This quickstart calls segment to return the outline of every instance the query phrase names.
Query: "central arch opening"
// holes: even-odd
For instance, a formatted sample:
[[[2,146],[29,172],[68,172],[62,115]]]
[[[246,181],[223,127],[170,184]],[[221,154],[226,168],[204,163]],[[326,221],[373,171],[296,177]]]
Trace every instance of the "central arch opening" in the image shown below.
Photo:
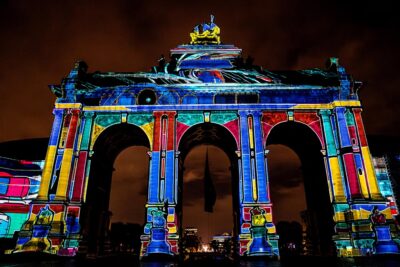
[[[93,147],[93,154],[91,158],[91,165],[86,197],[86,201],[82,208],[82,216],[81,221],[83,237],[87,243],[88,253],[105,254],[112,252],[129,252],[138,253],[140,248],[140,238],[145,220],[145,205],[147,197],[148,153],[150,146],[149,141],[146,135],[139,127],[129,124],[119,124],[110,127],[100,134]]]
[[[268,137],[266,145],[270,151],[267,158],[270,169],[270,180],[271,200],[274,204],[274,222],[280,235],[280,248],[282,256],[288,253],[315,255],[334,255],[334,247],[332,236],[334,232],[333,211],[330,201],[328,184],[321,144],[316,134],[306,125],[296,122],[285,122],[274,127]],[[289,241],[297,244],[296,250],[292,250],[287,246]],[[288,232],[292,232],[293,237],[286,237]],[[282,166],[273,166],[274,162]],[[287,165],[285,169],[280,168]],[[279,225],[279,221],[284,222]],[[293,221],[298,223],[290,223]]]
[[[229,159],[226,154],[222,150],[215,146],[209,145],[200,145],[192,149],[187,156],[184,162],[183,187],[182,199],[183,203],[183,225],[184,229],[196,227],[203,243],[209,244],[212,240],[212,235],[220,235],[225,233],[232,234],[233,228],[233,219],[230,219],[232,215],[232,184],[230,172],[230,164]],[[206,190],[204,181],[207,171],[209,176],[216,194],[216,200],[213,206],[213,212],[205,212],[206,193],[212,190]],[[208,156],[208,170],[206,170],[206,162]]]
[[[179,143],[180,158],[179,163],[179,212],[181,220],[181,235],[185,241],[187,231],[200,236],[203,246],[198,249],[212,249],[211,244],[218,236],[223,236],[226,238],[237,236],[238,216],[238,185],[237,154],[236,156],[237,145],[235,140],[231,133],[224,127],[213,123],[204,123],[193,126],[185,132]],[[181,244],[184,249],[186,244]],[[192,251],[197,249],[187,248]]]

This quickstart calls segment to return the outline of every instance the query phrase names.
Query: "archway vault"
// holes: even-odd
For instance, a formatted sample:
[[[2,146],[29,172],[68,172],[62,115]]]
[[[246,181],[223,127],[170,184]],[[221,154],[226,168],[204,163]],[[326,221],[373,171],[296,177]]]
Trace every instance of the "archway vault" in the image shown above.
[[[194,147],[199,145],[206,144],[213,145],[218,147],[222,149],[228,156],[232,160],[237,160],[236,152],[238,149],[237,142],[233,134],[223,126],[215,123],[205,123],[197,124],[188,128],[180,139],[178,145],[178,150],[180,151],[182,159],[184,159],[189,151]]]

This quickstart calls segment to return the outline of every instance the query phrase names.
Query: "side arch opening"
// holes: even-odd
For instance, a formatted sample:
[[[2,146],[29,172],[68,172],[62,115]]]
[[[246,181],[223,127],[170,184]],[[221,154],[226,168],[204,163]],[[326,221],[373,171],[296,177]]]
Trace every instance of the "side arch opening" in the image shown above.
[[[147,178],[148,164],[147,152],[150,147],[149,141],[143,130],[136,126],[129,124],[119,124],[110,127],[100,134],[93,147],[93,153],[91,157],[91,164],[86,196],[82,209],[82,216],[81,221],[83,238],[87,243],[88,253],[104,254],[106,249],[111,249],[105,245],[115,241],[116,235],[127,234],[133,234],[128,232],[133,232],[136,237],[140,231],[139,237],[143,229],[143,225],[138,226],[133,224],[135,220],[130,224],[119,224],[111,225],[112,222],[118,223],[112,220],[112,211],[110,211],[110,199],[113,209],[119,209],[119,213],[128,212],[135,213],[135,209],[143,209],[143,215],[145,208],[144,204],[147,199],[147,179],[140,183],[138,176],[142,175],[146,173],[145,177]],[[127,196],[130,200],[130,203],[143,203],[143,205],[129,205],[125,203],[125,208],[117,201],[125,201]],[[126,151],[133,157],[130,159],[122,159],[127,163],[116,161],[119,156],[125,157]],[[131,214],[116,214],[116,217],[127,222],[126,218],[132,218]],[[122,169],[129,169],[125,173],[126,177],[117,177],[124,174],[118,173]],[[119,168],[116,179],[113,178],[115,167]],[[142,187],[138,190],[132,188],[132,184]],[[133,243],[140,247],[140,239]],[[130,251],[139,249],[137,247],[129,247]],[[130,206],[132,210],[128,211],[126,206]],[[144,223],[144,214],[140,222]],[[111,190],[116,190],[112,195],[111,200]],[[132,191],[138,191],[133,195]],[[132,154],[142,154],[138,156]]]
[[[266,141],[267,150],[274,145],[282,145],[287,147],[296,153],[300,162],[302,179],[294,179],[298,186],[304,183],[304,196],[292,196],[290,197],[305,198],[306,206],[306,210],[299,210],[300,215],[295,218],[301,217],[305,230],[303,238],[304,247],[302,249],[308,249],[308,254],[315,255],[334,255],[334,245],[332,239],[334,233],[333,210],[330,200],[329,190],[321,144],[316,134],[307,126],[303,124],[295,122],[285,122],[273,127]],[[279,202],[279,197],[275,194],[276,199],[274,199],[274,180],[281,180],[280,184],[288,190],[290,190],[290,180],[294,177],[285,177],[285,172],[278,173],[270,173],[271,202]],[[280,156],[281,161],[289,160],[287,152]],[[268,158],[273,157],[269,153]],[[293,160],[287,164],[293,164]],[[272,165],[270,169],[275,169]],[[274,219],[279,221],[279,218]],[[274,213],[279,214],[279,212]]]

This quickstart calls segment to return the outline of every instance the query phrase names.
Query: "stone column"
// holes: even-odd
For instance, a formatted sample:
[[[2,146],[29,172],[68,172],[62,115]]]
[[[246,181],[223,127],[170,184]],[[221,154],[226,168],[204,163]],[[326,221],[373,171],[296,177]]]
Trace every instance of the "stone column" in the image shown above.
[[[368,191],[370,198],[374,200],[383,200],[382,196],[379,189],[375,172],[372,162],[372,158],[370,152],[366,137],[364,127],[361,116],[361,108],[353,109],[353,112],[357,129],[361,151],[361,156],[363,165],[365,169],[365,174],[362,169],[359,176],[363,175],[366,177],[366,183],[365,187],[362,191]],[[361,169],[361,165],[359,169]]]
[[[326,147],[326,157],[325,161],[328,177],[328,183],[330,190],[331,202],[347,202],[344,181],[341,171],[339,158],[334,135],[331,123],[331,110],[320,110],[324,132]]]
[[[79,123],[79,118],[80,110],[76,109],[71,109],[70,111],[72,114],[71,121],[69,125],[67,137],[65,143],[64,151],[61,166],[59,179],[56,193],[55,200],[67,200],[67,190],[69,182],[71,167],[73,163],[73,156],[75,141],[77,130]]]
[[[362,193],[365,197],[366,192],[363,189],[361,192],[360,184],[364,185],[366,181],[362,179],[360,181],[358,176],[357,178],[357,170],[356,165],[355,156],[353,152],[358,152],[356,146],[353,146],[354,140],[350,135],[351,120],[347,119],[345,114],[346,108],[342,107],[336,107],[335,110],[337,120],[339,140],[341,155],[343,159],[344,167],[349,187],[350,199],[358,199],[362,197]]]
[[[37,200],[48,200],[48,195],[49,187],[53,171],[59,139],[63,119],[63,115],[64,109],[54,109],[53,112],[54,116],[55,116],[51,133],[48,147],[46,155],[44,168],[43,171],[42,178],[38,195]]]
[[[91,137],[91,133],[93,124],[93,120],[94,112],[85,112],[82,119],[81,126],[82,128],[80,144],[78,144],[79,153],[78,156],[78,160],[75,172],[74,182],[73,184],[74,188],[73,189],[71,201],[76,202],[80,202],[84,199],[85,189],[85,183],[88,178],[90,165],[88,160],[90,151],[89,146]]]

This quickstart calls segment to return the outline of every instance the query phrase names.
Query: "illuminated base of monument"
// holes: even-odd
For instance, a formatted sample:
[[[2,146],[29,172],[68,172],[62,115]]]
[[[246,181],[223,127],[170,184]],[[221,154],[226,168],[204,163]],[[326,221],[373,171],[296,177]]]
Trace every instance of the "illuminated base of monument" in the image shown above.
[[[391,236],[390,227],[386,225],[382,225],[384,226],[375,226],[375,231],[377,240],[375,244],[376,252],[376,254],[400,254],[400,250],[398,244],[392,240]]]
[[[151,254],[170,254],[171,248],[169,244],[168,244],[166,240],[166,236],[168,232],[169,231],[163,228],[153,228],[151,231],[151,236],[152,238],[147,247],[146,254],[147,256]]]

